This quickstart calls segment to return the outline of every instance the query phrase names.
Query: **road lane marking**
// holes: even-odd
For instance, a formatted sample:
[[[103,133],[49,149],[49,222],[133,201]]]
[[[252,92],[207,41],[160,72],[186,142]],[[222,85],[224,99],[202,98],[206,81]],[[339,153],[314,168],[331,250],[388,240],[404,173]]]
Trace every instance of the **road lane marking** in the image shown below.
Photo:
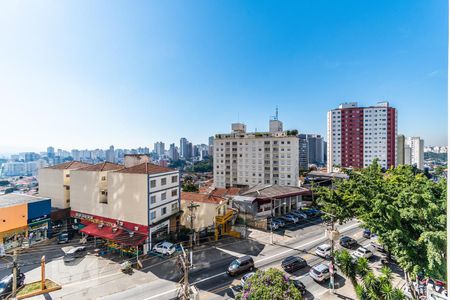
[[[272,258],[280,255],[285,254],[291,251],[298,250],[298,249],[325,239],[327,238],[323,236],[323,237],[316,239],[305,244],[300,245],[291,249],[288,249],[284,251],[262,259],[255,262],[255,264]],[[193,285],[212,279],[226,274],[226,272],[222,272],[215,275],[208,277],[204,278],[193,283],[191,284]],[[178,289],[173,289],[144,299],[145,300],[149,300],[157,298],[164,295],[178,291]],[[360,226],[359,222],[356,223],[351,225],[343,228],[342,227],[341,232],[345,232],[346,231]]]

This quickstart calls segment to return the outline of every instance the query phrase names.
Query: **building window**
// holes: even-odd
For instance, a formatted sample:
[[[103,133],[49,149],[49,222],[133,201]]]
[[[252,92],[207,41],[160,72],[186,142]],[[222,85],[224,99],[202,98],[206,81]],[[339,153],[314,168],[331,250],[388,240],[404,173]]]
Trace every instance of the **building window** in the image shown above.
[[[172,183],[177,183],[178,182],[178,178],[175,174],[175,176],[172,176]]]
[[[173,203],[175,204],[172,204],[171,208],[172,212],[174,212],[178,210],[178,203]]]
[[[166,185],[167,181],[167,178],[162,178],[161,181],[161,185]]]
[[[150,214],[150,219],[152,220],[156,219],[156,212],[154,211],[153,210]]]
[[[102,176],[101,180],[104,181],[106,180],[106,176]]]
[[[174,190],[173,189],[171,193],[172,195],[173,196],[177,196],[178,195],[178,191],[179,190],[175,189]]]
[[[66,174],[65,177],[68,178],[70,177],[70,174]]]
[[[151,180],[150,182],[150,186],[151,188],[155,188],[156,186],[156,180]]]
[[[166,200],[166,192],[165,192],[161,194],[161,200]]]
[[[150,197],[151,202],[150,200],[151,204],[155,204],[156,202],[156,196],[154,195]]]
[[[161,215],[165,215],[167,211],[167,209],[168,208],[164,207],[162,208],[161,209]]]

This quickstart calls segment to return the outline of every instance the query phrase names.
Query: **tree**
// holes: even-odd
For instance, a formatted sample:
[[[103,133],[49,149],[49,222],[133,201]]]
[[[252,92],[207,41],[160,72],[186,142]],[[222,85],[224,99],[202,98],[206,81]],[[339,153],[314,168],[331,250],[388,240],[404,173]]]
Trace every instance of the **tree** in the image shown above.
[[[356,278],[356,271],[357,269],[354,262],[352,257],[348,251],[344,249],[342,250],[338,250],[334,252],[334,257],[336,264],[344,275],[349,278],[353,286],[356,286],[357,283]]]
[[[300,291],[295,286],[292,281],[279,270],[272,268],[264,271],[259,269],[253,276],[251,276],[244,286],[243,290],[238,294],[237,299],[244,300],[301,300],[302,298]]]
[[[185,192],[197,192],[199,191],[198,187],[194,184],[190,182],[183,184],[182,187],[182,191]]]

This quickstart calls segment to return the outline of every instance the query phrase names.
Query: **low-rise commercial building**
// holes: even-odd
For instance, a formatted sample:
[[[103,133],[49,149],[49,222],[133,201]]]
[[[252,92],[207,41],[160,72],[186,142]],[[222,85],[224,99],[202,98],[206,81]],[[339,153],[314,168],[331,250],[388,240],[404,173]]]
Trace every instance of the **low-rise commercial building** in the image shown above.
[[[0,253],[21,246],[29,246],[37,242],[47,239],[51,233],[50,220],[51,204],[51,200],[47,198],[33,196],[21,194],[7,194],[0,196]]]

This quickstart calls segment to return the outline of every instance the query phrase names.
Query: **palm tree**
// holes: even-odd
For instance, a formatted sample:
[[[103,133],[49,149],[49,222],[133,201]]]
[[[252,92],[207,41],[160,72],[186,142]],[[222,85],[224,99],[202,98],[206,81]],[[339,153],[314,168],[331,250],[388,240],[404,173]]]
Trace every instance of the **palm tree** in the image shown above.
[[[356,272],[358,276],[362,279],[370,272],[370,267],[367,258],[361,257],[357,259],[356,264]]]
[[[384,265],[381,269],[380,281],[383,283],[388,283],[390,284],[393,278],[392,271],[389,267],[385,266]]]
[[[357,283],[356,278],[356,267],[353,261],[352,257],[348,251],[344,249],[345,250],[335,251],[334,256],[337,265],[344,275],[349,278],[354,287]]]

